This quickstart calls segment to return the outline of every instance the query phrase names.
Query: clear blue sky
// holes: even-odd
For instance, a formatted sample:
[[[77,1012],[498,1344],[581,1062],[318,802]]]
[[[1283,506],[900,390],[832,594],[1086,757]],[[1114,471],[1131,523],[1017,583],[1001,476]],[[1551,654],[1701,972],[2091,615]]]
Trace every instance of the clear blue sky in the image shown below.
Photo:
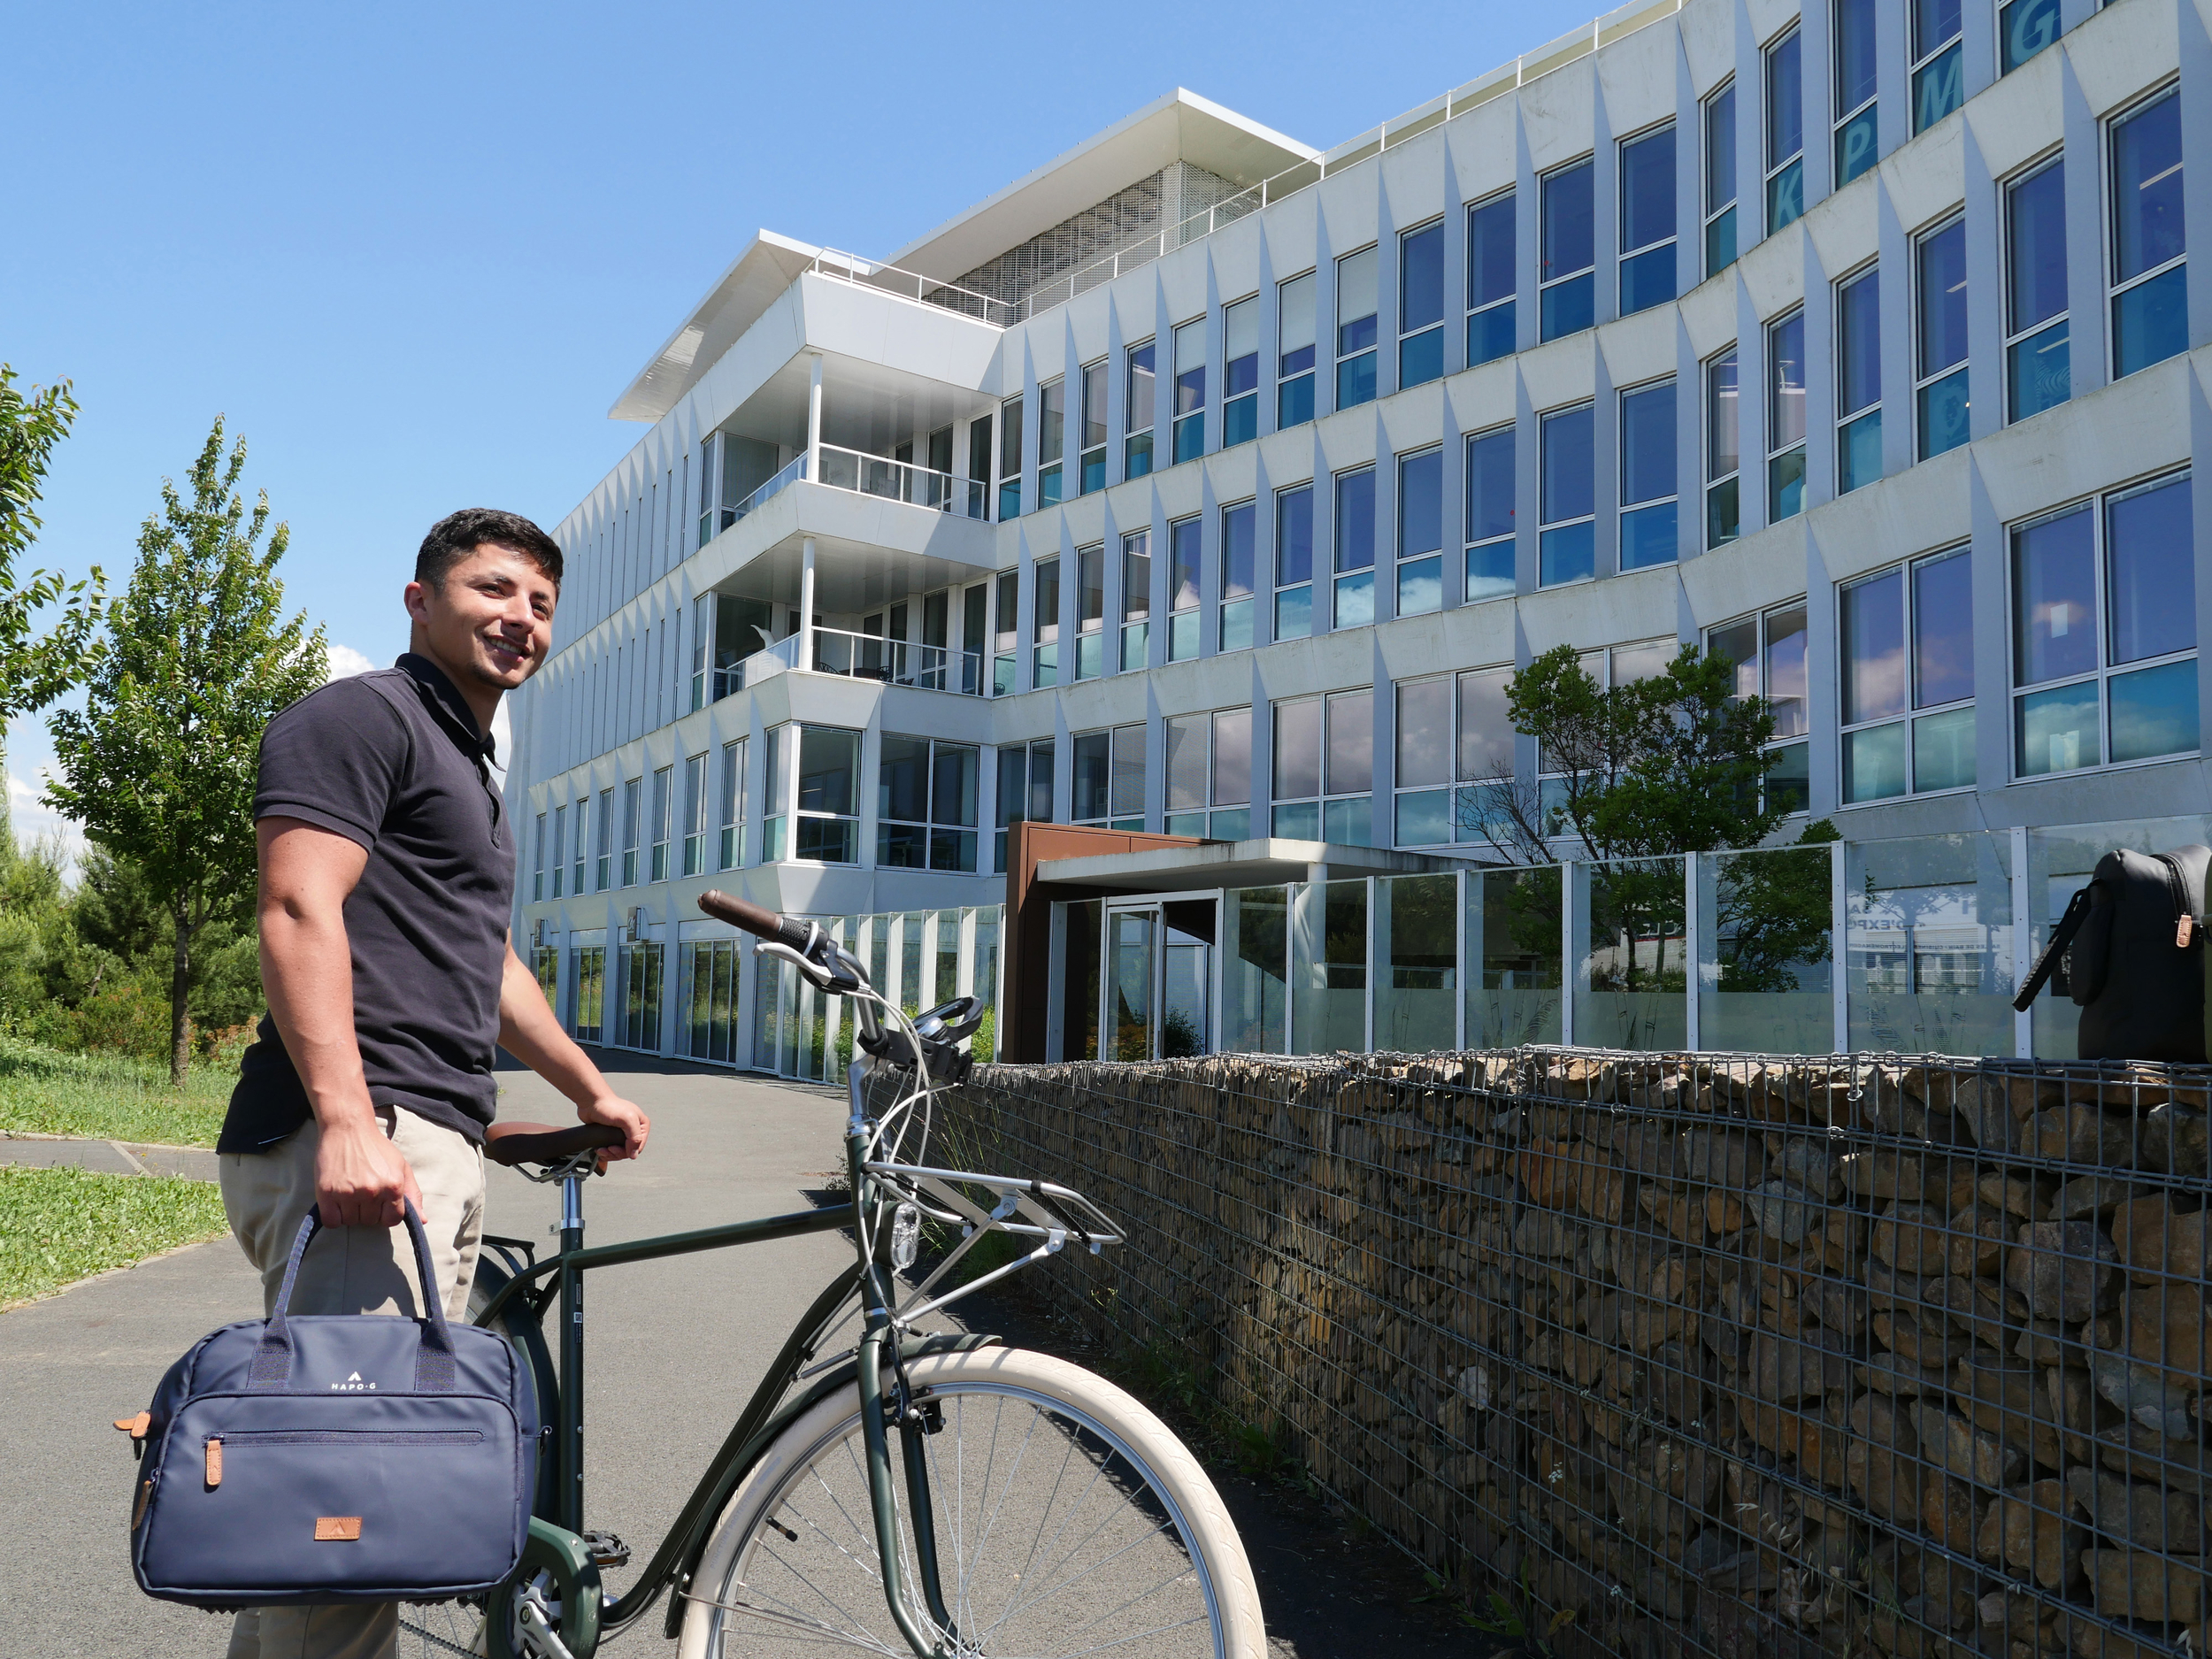
[[[8,161],[0,173],[0,357],[32,383],[72,379],[83,411],[50,477],[35,563],[78,572],[98,562],[119,587],[162,477],[184,472],[219,411],[250,443],[248,477],[293,528],[287,595],[347,649],[387,663],[405,642],[398,595],[424,528],[457,505],[502,505],[554,524],[642,430],[605,419],[605,409],[758,227],[878,257],[1179,84],[1311,144],[1327,148],[1590,19],[1588,0],[1401,4],[1366,10],[1290,4],[933,8],[871,5],[18,5],[8,12]],[[25,798],[50,749],[36,718],[8,733],[10,792],[20,830],[43,826]]]

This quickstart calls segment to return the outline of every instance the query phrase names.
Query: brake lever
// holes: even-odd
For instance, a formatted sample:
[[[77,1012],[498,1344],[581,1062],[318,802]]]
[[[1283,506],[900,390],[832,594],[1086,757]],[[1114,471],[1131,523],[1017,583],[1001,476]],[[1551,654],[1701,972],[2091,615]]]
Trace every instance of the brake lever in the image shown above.
[[[824,964],[780,941],[760,941],[754,945],[757,955],[772,956],[790,963],[817,988],[827,994],[849,995],[856,994],[861,987],[858,980],[849,974]]]

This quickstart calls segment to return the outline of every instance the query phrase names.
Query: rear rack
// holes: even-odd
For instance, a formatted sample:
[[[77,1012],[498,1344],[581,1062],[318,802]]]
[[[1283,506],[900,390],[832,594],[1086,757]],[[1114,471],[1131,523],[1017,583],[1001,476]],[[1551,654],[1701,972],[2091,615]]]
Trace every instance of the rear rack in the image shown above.
[[[911,1204],[935,1222],[961,1226],[964,1237],[894,1314],[894,1323],[902,1327],[1057,1251],[1071,1238],[1094,1252],[1126,1241],[1118,1224],[1097,1205],[1069,1187],[1037,1179],[977,1173],[890,1163],[864,1164],[863,1171],[896,1201]],[[943,1295],[931,1298],[929,1292],[987,1233],[994,1231],[1039,1242],[1028,1252]],[[976,1188],[988,1197],[971,1195]]]

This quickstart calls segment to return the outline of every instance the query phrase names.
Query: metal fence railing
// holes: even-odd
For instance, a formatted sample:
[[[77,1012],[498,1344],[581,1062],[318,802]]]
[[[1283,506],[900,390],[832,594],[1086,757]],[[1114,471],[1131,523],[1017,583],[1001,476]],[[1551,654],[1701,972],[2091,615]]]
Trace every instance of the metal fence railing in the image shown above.
[[[2212,1068],[1884,1056],[1666,1055],[1557,1049],[982,1068],[939,1117],[965,1156],[1082,1184],[1133,1235],[1130,1246],[1096,1260],[1080,1252],[1040,1284],[1108,1345],[1164,1350],[1209,1377],[1217,1399],[1397,1542],[1468,1591],[1496,1591],[1555,1655],[2201,1655],[2208,1615],[2207,1387],[2212,1360],[2206,1125]]]

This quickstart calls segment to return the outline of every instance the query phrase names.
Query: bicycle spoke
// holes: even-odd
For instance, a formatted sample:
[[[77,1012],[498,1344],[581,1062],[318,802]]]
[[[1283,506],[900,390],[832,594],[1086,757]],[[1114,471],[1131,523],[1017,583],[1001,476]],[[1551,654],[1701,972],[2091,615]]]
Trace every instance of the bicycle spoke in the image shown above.
[[[1008,1605],[990,1628],[996,1631],[1012,1613],[1014,1598],[1019,1594],[1018,1586],[1026,1580],[1038,1554],[1039,1544],[1033,1540],[1028,1555],[1009,1590]],[[1042,1507],[1042,1513],[1048,1517],[1051,1514],[1069,1463],[1072,1461],[1079,1443],[1070,1436],[1068,1448],[1060,1471],[1056,1475],[1054,1487]],[[1094,1468],[1092,1479],[1052,1538],[1054,1546],[1087,1501],[1102,1471]]]

